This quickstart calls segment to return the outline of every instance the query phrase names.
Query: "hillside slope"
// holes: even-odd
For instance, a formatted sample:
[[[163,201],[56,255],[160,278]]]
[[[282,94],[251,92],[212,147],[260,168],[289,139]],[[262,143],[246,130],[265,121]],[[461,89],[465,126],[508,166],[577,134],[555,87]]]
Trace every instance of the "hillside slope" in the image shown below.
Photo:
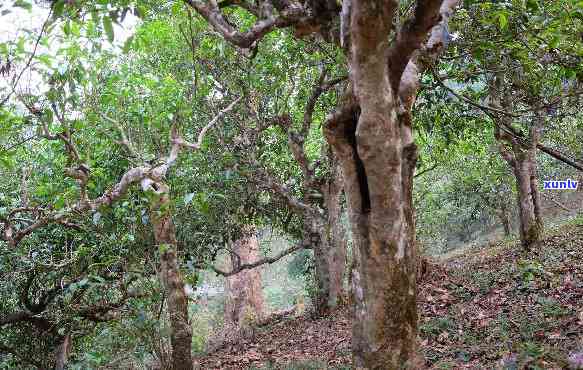
[[[470,255],[444,261],[431,270],[421,284],[419,294],[420,328],[420,345],[428,367],[434,369],[548,369],[583,368],[583,224],[571,224],[554,231],[530,254],[523,253],[518,245],[500,243],[487,246]],[[239,369],[262,368],[293,369],[350,368],[350,320],[347,310],[341,310],[329,317],[313,321],[310,317],[289,318],[268,327],[259,329],[253,339],[223,348],[209,355],[197,359],[197,364],[203,369]]]

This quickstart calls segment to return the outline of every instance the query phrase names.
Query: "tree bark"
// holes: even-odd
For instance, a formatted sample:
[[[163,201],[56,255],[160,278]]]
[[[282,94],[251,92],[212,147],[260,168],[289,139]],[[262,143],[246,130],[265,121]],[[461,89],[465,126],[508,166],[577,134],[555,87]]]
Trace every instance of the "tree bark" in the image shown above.
[[[261,274],[258,268],[240,271],[241,272],[226,278],[226,294],[227,298],[225,306],[225,323],[234,327],[240,327],[243,325],[249,325],[262,321],[265,315],[264,300],[262,285]],[[259,260],[259,244],[254,227],[245,227],[241,238],[233,244],[233,253],[231,256],[232,269],[236,269],[241,264],[248,264]]]
[[[520,221],[520,235],[522,244],[524,248],[529,249],[541,238],[544,228],[541,214],[540,197],[539,191],[537,186],[536,163],[536,148],[531,148],[525,149],[519,148],[515,148],[514,153],[513,171],[517,181],[519,217]]]
[[[411,110],[418,90],[419,64],[435,59],[447,44],[447,22],[459,0],[426,0],[417,2],[411,18],[395,31],[393,21],[400,2],[394,0],[343,0],[341,22],[342,46],[350,49],[348,60],[351,84],[336,111],[328,117],[324,128],[327,140],[341,164],[356,258],[352,281],[355,304],[353,322],[353,366],[362,368],[382,369],[419,368],[423,366],[417,362],[415,339],[417,334],[416,289],[416,250],[412,201],[412,183],[417,154],[411,127]],[[221,21],[220,11],[210,9],[197,1],[187,1],[196,9],[229,41],[240,46],[259,40],[273,27],[286,27],[292,24],[297,31],[302,24],[289,17],[281,19],[273,16],[257,21],[252,32],[242,33]],[[306,2],[304,9],[308,15],[319,2]],[[395,35],[393,46],[388,45],[393,30]],[[327,27],[315,27],[312,33]],[[427,58],[418,58],[421,52]]]
[[[353,94],[348,92],[340,109],[329,118],[326,135],[342,165],[355,251],[355,266],[352,277],[354,308],[352,347],[355,367],[373,369],[417,368],[416,346],[417,324],[416,297],[416,251],[412,202],[412,179],[417,156],[416,147],[413,142],[409,114],[399,110],[399,103],[388,79],[388,34],[390,30],[394,3],[379,1],[353,1],[351,22],[352,42],[350,65]]]
[[[56,353],[56,359],[55,370],[64,370],[67,364],[69,355],[71,348],[71,339],[70,335],[64,336],[62,341],[57,348]]]
[[[500,154],[510,167],[515,175],[518,195],[517,202],[519,214],[521,243],[524,249],[530,250],[533,245],[541,239],[544,231],[544,225],[541,212],[541,201],[538,187],[536,155],[540,137],[540,131],[544,121],[539,111],[529,128],[529,144],[525,145],[514,136],[504,131],[502,127],[512,127],[507,117],[497,117],[499,121],[495,122],[495,137],[497,141]],[[490,83],[490,92],[494,105],[510,110],[511,106],[509,92],[503,90],[504,78],[498,73]]]
[[[500,211],[499,216],[501,222],[503,227],[505,237],[509,237],[511,234],[511,226],[508,212],[505,208]]]
[[[346,258],[347,250],[346,231],[342,222],[342,196],[344,193],[341,170],[335,159],[331,159],[332,167],[332,172],[329,180],[325,186],[324,197],[327,213],[327,224],[325,229],[327,241],[327,262],[329,267],[330,281],[330,292],[328,300],[329,308],[334,309],[345,301],[344,280],[346,268]]]
[[[339,306],[344,301],[344,276],[346,269],[346,233],[341,222],[343,185],[340,177],[339,168],[334,168],[331,178],[322,189],[327,214],[325,219],[306,217],[306,231],[309,235],[314,252],[315,270],[317,290],[314,301],[315,311],[318,316],[324,316]]]
[[[328,304],[331,309],[335,308],[340,305],[345,301],[344,280],[346,269],[346,251],[347,247],[346,238],[346,231],[342,222],[342,196],[344,193],[344,187],[342,179],[342,172],[337,159],[330,155],[330,161],[332,169],[329,179],[324,186],[323,192],[325,208],[327,212],[326,225],[324,230],[327,241],[327,258],[330,274],[330,294],[328,300]]]
[[[310,241],[314,254],[316,290],[314,293],[313,302],[316,316],[326,316],[335,306],[335,298],[331,296],[331,274],[329,262],[330,247],[325,229],[327,225],[319,220],[308,219],[304,222],[311,224],[306,228],[308,230]]]
[[[185,291],[184,281],[180,271],[177,255],[177,244],[175,228],[172,218],[169,194],[169,187],[160,181],[151,186],[156,192],[151,203],[150,216],[154,230],[155,239],[159,249],[161,269],[160,276],[161,282],[166,292],[171,328],[172,366],[173,370],[190,370],[194,367],[191,356],[192,330],[188,316],[188,301]]]

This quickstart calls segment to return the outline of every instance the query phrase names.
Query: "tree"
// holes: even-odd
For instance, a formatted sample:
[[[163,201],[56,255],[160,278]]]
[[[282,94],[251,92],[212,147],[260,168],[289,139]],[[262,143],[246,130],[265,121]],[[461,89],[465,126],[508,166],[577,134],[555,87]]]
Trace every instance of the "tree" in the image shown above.
[[[239,273],[226,278],[226,286],[225,321],[226,325],[236,328],[253,325],[262,321],[265,316],[263,290],[260,271],[256,268],[243,271]],[[233,270],[242,264],[249,264],[259,260],[259,244],[256,233],[255,227],[248,227],[243,230],[242,234],[233,244],[230,259]]]
[[[314,33],[345,48],[350,72],[350,85],[337,109],[329,118],[325,126],[326,137],[341,164],[352,230],[356,246],[357,266],[352,280],[355,300],[353,335],[353,353],[355,366],[374,368],[414,366],[417,319],[416,310],[416,254],[412,200],[412,179],[416,161],[416,152],[411,130],[411,112],[417,90],[418,73],[422,68],[420,50],[429,33],[433,31],[426,48],[430,58],[438,53],[446,42],[443,29],[457,1],[419,1],[410,20],[399,26],[393,25],[393,18],[400,15],[397,1],[344,1],[341,8],[337,2],[260,2],[258,6],[248,3],[221,4],[241,7],[259,19],[248,31],[240,31],[227,19],[217,3],[187,0],[190,5],[230,42],[242,48],[254,48],[258,41],[275,28],[292,27],[298,37]],[[386,41],[393,30],[396,36],[392,43]]]
[[[581,48],[581,39],[572,36],[581,30],[581,22],[572,22],[569,14],[580,7],[574,2],[548,2],[531,1],[523,3],[501,4],[467,2],[464,11],[460,12],[458,21],[463,23],[465,28],[470,21],[475,32],[467,32],[455,42],[451,49],[458,68],[453,69],[452,74],[463,87],[480,85],[484,88],[477,98],[487,97],[487,102],[477,103],[471,92],[460,95],[453,88],[441,85],[486,114],[492,121],[500,153],[513,172],[516,180],[517,194],[517,206],[520,222],[520,235],[524,249],[530,249],[541,237],[544,230],[537,170],[537,151],[541,150],[559,160],[581,170],[582,165],[559,152],[542,144],[542,137],[550,120],[561,120],[564,113],[570,109],[567,102],[580,94],[579,80],[581,75],[580,65],[570,50]],[[487,39],[482,38],[485,32],[492,36]]]
[[[188,315],[188,302],[178,256],[178,244],[173,218],[173,207],[167,173],[177,160],[180,152],[185,149],[195,151],[200,148],[206,133],[229,111],[233,109],[240,99],[235,99],[225,108],[219,111],[201,130],[195,142],[190,142],[180,133],[183,109],[178,105],[159,104],[147,111],[134,99],[137,95],[111,94],[117,83],[115,70],[105,68],[88,73],[83,66],[83,62],[97,62],[82,51],[73,47],[69,63],[55,71],[51,68],[44,72],[48,82],[47,90],[37,96],[16,91],[12,94],[28,113],[27,122],[38,128],[38,138],[61,145],[56,145],[64,160],[56,166],[62,166],[67,178],[73,180],[73,190],[66,199],[58,199],[53,205],[50,198],[40,212],[38,208],[15,209],[2,219],[2,235],[8,246],[14,248],[32,234],[55,224],[78,228],[73,220],[81,215],[91,215],[96,225],[104,212],[129,194],[135,185],[141,185],[141,193],[148,201],[149,221],[160,258],[159,278],[166,292],[171,327],[172,365],[175,369],[192,368],[191,349],[192,336]],[[100,171],[93,171],[102,165],[103,153],[95,148],[108,150],[82,134],[91,129],[87,122],[97,123],[108,143],[116,143],[122,148],[125,158],[116,164],[122,178],[106,189],[100,190],[96,185]],[[49,289],[41,294],[39,307],[29,314],[24,313],[25,319],[12,320],[11,314],[2,325],[31,321],[28,317],[43,312],[59,293],[78,281],[73,280],[65,284],[61,277],[61,287]],[[101,306],[86,312],[86,316],[101,318],[108,312],[122,307],[131,295],[125,293],[127,288],[122,270],[119,289],[124,293],[120,302],[111,304],[104,300]],[[165,93],[155,97],[165,103],[183,92],[171,77],[162,83]],[[65,364],[71,341],[68,330],[57,335],[62,349],[56,359],[60,366]],[[143,122],[136,122],[135,117],[120,122],[115,115],[129,117],[131,113],[122,108],[141,108],[141,117],[153,125],[146,131],[139,131]],[[32,218],[23,222],[19,216],[26,211]],[[74,278],[87,283],[82,271]],[[74,26],[77,38],[81,34],[80,24]],[[192,99],[191,95],[185,94],[179,101]],[[91,36],[92,23],[87,24],[87,33]],[[154,82],[142,76],[141,80],[132,82]],[[80,118],[73,118],[74,113],[81,112]],[[114,110],[114,118],[110,117],[108,110]],[[140,88],[135,84],[129,88]]]
[[[214,40],[222,54],[213,60],[212,76],[223,89],[242,89],[247,98],[245,113],[230,129],[234,131],[222,138],[224,146],[236,163],[230,170],[245,178],[262,197],[257,197],[257,203],[249,213],[267,219],[270,225],[280,228],[298,241],[302,248],[314,250],[316,288],[313,296],[317,314],[323,315],[343,301],[346,263],[346,237],[341,220],[343,208],[343,188],[338,164],[326,143],[319,128],[335,95],[346,80],[343,69],[333,66],[338,52],[328,45],[306,45],[287,42],[282,46],[278,37],[264,42],[251,61],[246,59],[219,39]],[[291,36],[282,34],[288,41]]]

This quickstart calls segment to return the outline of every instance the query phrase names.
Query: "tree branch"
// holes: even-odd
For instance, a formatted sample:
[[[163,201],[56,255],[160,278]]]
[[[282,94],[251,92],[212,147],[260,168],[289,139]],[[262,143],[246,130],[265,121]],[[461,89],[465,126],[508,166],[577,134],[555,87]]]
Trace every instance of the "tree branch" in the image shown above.
[[[246,264],[240,264],[234,269],[230,271],[224,271],[212,266],[214,272],[225,277],[228,277],[236,274],[244,270],[252,269],[265,264],[270,264],[274,263],[278,261],[284,257],[290,254],[303,249],[307,249],[310,245],[307,241],[303,241],[287,249],[272,257],[266,257],[255,262]]]
[[[397,34],[396,40],[389,52],[389,77],[394,91],[398,91],[402,75],[414,52],[422,47],[424,41],[427,39],[429,31],[439,22],[441,16],[439,11],[442,4],[442,0],[418,0],[415,9],[413,17],[406,21]]]
[[[439,163],[435,163],[434,165],[419,172],[414,175],[414,179],[415,178],[419,177],[435,169],[439,166]]]
[[[252,160],[252,163],[256,169],[255,173],[259,175],[259,178],[263,179],[264,185],[285,201],[290,208],[301,214],[318,215],[320,214],[310,206],[292,195],[290,190],[285,186],[281,184],[270,174],[265,170],[257,160]],[[258,178],[254,176],[250,177],[253,182],[258,182]]]
[[[50,21],[53,11],[52,6],[48,15],[42,26],[38,36],[35,41],[34,47],[32,52],[29,58],[24,66],[14,80],[11,85],[11,90],[6,97],[4,97],[0,103],[1,108],[10,98],[14,93],[18,84],[24,73],[30,66],[33,60],[36,55],[37,49],[43,35]]]
[[[460,94],[453,89],[446,85],[442,78],[441,78],[433,68],[431,68],[431,71],[438,84],[448,91],[457,98],[468,104],[480,109],[481,110],[486,112],[490,112],[504,115],[510,117],[517,118],[521,117],[521,115],[505,111],[505,110],[490,106],[480,104]]]
[[[173,162],[176,158],[179,148],[185,148],[193,150],[198,150],[201,148],[203,140],[207,132],[227,113],[231,111],[242,98],[243,97],[238,97],[225,108],[222,110],[201,130],[195,143],[191,143],[185,140],[179,135],[178,130],[176,124],[173,125],[171,131],[171,142],[173,145],[173,150],[166,162]]]
[[[278,17],[274,13],[274,9],[264,5],[261,9],[265,18],[259,20],[247,31],[243,32],[237,31],[237,29],[225,19],[216,1],[184,0],[184,2],[193,8],[217,31],[229,42],[239,47],[246,49],[253,47],[254,43],[276,28],[283,28],[291,26],[297,23],[306,16],[303,7],[295,3],[294,4],[288,3],[287,7],[281,9]],[[233,1],[230,5],[236,5]]]

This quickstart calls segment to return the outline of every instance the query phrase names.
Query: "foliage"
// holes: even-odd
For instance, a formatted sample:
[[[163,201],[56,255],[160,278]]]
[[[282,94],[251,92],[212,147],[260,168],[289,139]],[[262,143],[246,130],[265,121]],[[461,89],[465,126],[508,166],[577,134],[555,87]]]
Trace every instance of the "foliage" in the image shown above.
[[[181,270],[193,291],[217,277],[208,277],[246,225],[276,233],[276,241],[263,237],[263,256],[273,255],[305,238],[305,217],[286,202],[286,195],[307,203],[321,215],[327,211],[318,187],[332,176],[328,147],[321,130],[327,116],[336,107],[348,73],[342,48],[314,37],[298,38],[291,30],[280,29],[267,34],[259,45],[246,51],[232,47],[184,3],[137,0],[35,2],[22,0],[0,3],[0,22],[28,15],[37,26],[24,25],[0,40],[0,298],[0,368],[52,367],[55,351],[68,335],[73,339],[70,368],[163,364],[168,359],[169,326],[165,294],[157,282],[160,248],[156,248],[149,211],[154,195],[133,184],[112,205],[81,211],[75,206],[108,193],[130,169],[161,164],[173,144],[173,129],[192,143],[218,113],[239,96],[242,102],[201,135],[201,151],[181,154],[165,178],[171,190],[167,211],[176,225]],[[417,233],[425,253],[437,255],[494,237],[506,219],[512,230],[516,192],[510,170],[499,156],[493,123],[490,83],[494,75],[502,75],[505,91],[516,98],[510,126],[525,134],[538,110],[546,115],[541,142],[576,159],[583,155],[580,86],[583,75],[583,9],[581,1],[482,1],[464,0],[451,23],[447,56],[424,74],[414,114],[415,141],[420,152],[414,190]],[[299,296],[315,294],[313,251],[302,250],[267,273],[265,290],[270,308],[287,308]],[[452,293],[465,302],[476,294],[487,295],[503,276],[529,295],[553,274],[543,262],[529,256],[519,260],[512,271],[476,272],[469,286],[460,286]],[[203,353],[208,336],[220,325],[221,304],[206,309],[191,296],[195,352]],[[515,361],[535,364],[550,358],[551,354],[535,335],[546,323],[528,323],[525,317]],[[299,138],[307,161],[314,169],[314,179],[308,179],[290,146],[307,121],[306,113],[320,77],[332,84],[319,93],[304,137]],[[424,321],[420,332],[432,341],[446,341],[457,335],[454,312]],[[571,311],[556,298],[541,296],[532,302],[538,318],[562,319]],[[577,172],[539,154],[539,178],[576,178]],[[229,21],[240,29],[249,29],[256,19],[250,11],[226,9]],[[505,342],[516,336],[505,313],[493,320],[498,330],[493,336]],[[427,358],[470,361],[468,348],[454,356],[427,352]],[[483,333],[474,327],[463,333],[465,344],[484,341]],[[87,184],[69,174],[82,163],[89,167]],[[268,177],[283,186],[285,195],[266,185]],[[12,246],[8,232],[27,232]],[[401,1],[401,15],[406,15],[413,2]],[[304,369],[322,365],[316,362],[296,365]],[[27,319],[11,321],[20,312]]]

